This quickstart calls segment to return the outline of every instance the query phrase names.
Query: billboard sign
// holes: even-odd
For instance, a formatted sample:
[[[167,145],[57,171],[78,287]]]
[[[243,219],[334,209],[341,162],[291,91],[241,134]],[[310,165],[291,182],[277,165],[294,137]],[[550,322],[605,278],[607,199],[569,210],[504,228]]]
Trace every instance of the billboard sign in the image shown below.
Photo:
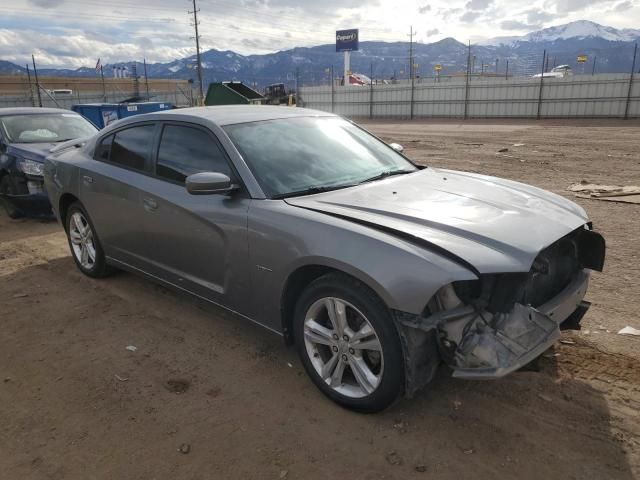
[[[336,52],[355,51],[359,50],[359,33],[358,29],[351,29],[347,30],[340,30],[336,31]]]

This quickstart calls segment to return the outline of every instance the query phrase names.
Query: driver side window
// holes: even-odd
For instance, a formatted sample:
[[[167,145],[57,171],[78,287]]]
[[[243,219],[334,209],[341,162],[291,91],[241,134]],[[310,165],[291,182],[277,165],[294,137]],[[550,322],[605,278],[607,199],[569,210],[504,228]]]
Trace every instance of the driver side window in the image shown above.
[[[197,128],[173,125],[165,125],[163,131],[158,150],[156,169],[156,175],[161,178],[175,182],[184,183],[187,176],[202,172],[220,172],[232,177],[231,171],[225,155],[221,148],[213,138],[204,131]]]

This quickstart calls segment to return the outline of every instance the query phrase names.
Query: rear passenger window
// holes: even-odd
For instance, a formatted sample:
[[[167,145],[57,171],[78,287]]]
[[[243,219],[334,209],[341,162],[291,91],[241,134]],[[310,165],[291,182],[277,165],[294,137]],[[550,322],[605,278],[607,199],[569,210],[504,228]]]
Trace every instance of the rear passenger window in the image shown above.
[[[186,177],[194,173],[207,172],[216,172],[223,173],[231,177],[230,167],[223,152],[211,135],[199,129],[181,126],[167,125],[163,130],[158,152],[156,171],[157,176],[176,182],[184,183]]]
[[[95,158],[99,160],[109,161],[109,157],[112,143],[114,135],[110,135],[102,140],[96,149]]]
[[[108,159],[111,163],[115,163],[124,167],[139,170],[145,170],[145,161],[149,158],[155,127],[154,125],[143,125],[145,126],[134,127],[119,131],[112,137],[110,152]],[[107,139],[105,139],[101,145],[98,154],[103,154],[102,147]]]

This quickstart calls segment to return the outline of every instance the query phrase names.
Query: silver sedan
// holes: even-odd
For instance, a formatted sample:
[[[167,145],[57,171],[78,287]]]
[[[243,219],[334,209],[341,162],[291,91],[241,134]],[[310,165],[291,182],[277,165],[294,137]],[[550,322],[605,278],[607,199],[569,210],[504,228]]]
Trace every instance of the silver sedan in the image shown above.
[[[65,229],[77,268],[90,277],[104,277],[116,269],[127,270],[217,305],[268,328],[296,346],[309,377],[326,396],[353,410],[372,412],[386,408],[403,393],[409,397],[426,384],[443,363],[457,378],[499,378],[531,362],[558,339],[560,328],[577,328],[589,305],[584,299],[590,271],[603,269],[605,242],[593,229],[583,209],[560,196],[526,185],[476,174],[418,166],[403,155],[400,145],[385,143],[348,120],[330,114],[297,108],[237,106],[187,109],[137,116],[114,123],[91,138],[58,146],[45,164],[45,183],[55,213]]]

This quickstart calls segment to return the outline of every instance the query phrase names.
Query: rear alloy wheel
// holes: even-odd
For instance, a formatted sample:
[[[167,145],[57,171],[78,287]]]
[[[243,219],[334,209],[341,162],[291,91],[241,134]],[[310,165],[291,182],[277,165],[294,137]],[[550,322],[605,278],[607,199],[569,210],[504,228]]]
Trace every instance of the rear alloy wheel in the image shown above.
[[[81,265],[83,269],[90,270],[95,267],[96,257],[96,252],[92,230],[87,220],[80,211],[76,211],[70,216],[69,235],[73,253],[76,259]]]
[[[302,295],[297,308],[294,329],[298,350],[306,370],[320,390],[337,403],[354,410],[365,412],[377,412],[389,406],[401,393],[404,385],[404,367],[400,343],[396,329],[386,307],[370,289],[349,277],[338,274],[329,274],[313,282]]]
[[[72,254],[74,260],[79,269],[85,274],[92,277],[103,277],[109,274],[111,270],[106,264],[104,254],[93,226],[86,212],[80,203],[76,202],[69,207],[66,214],[67,231],[69,244]]]
[[[8,195],[16,195],[16,190],[12,180],[9,174],[4,174],[0,179],[0,202],[3,206],[8,216],[13,219],[17,219],[24,216],[23,212],[19,209],[8,199],[3,196]]]

